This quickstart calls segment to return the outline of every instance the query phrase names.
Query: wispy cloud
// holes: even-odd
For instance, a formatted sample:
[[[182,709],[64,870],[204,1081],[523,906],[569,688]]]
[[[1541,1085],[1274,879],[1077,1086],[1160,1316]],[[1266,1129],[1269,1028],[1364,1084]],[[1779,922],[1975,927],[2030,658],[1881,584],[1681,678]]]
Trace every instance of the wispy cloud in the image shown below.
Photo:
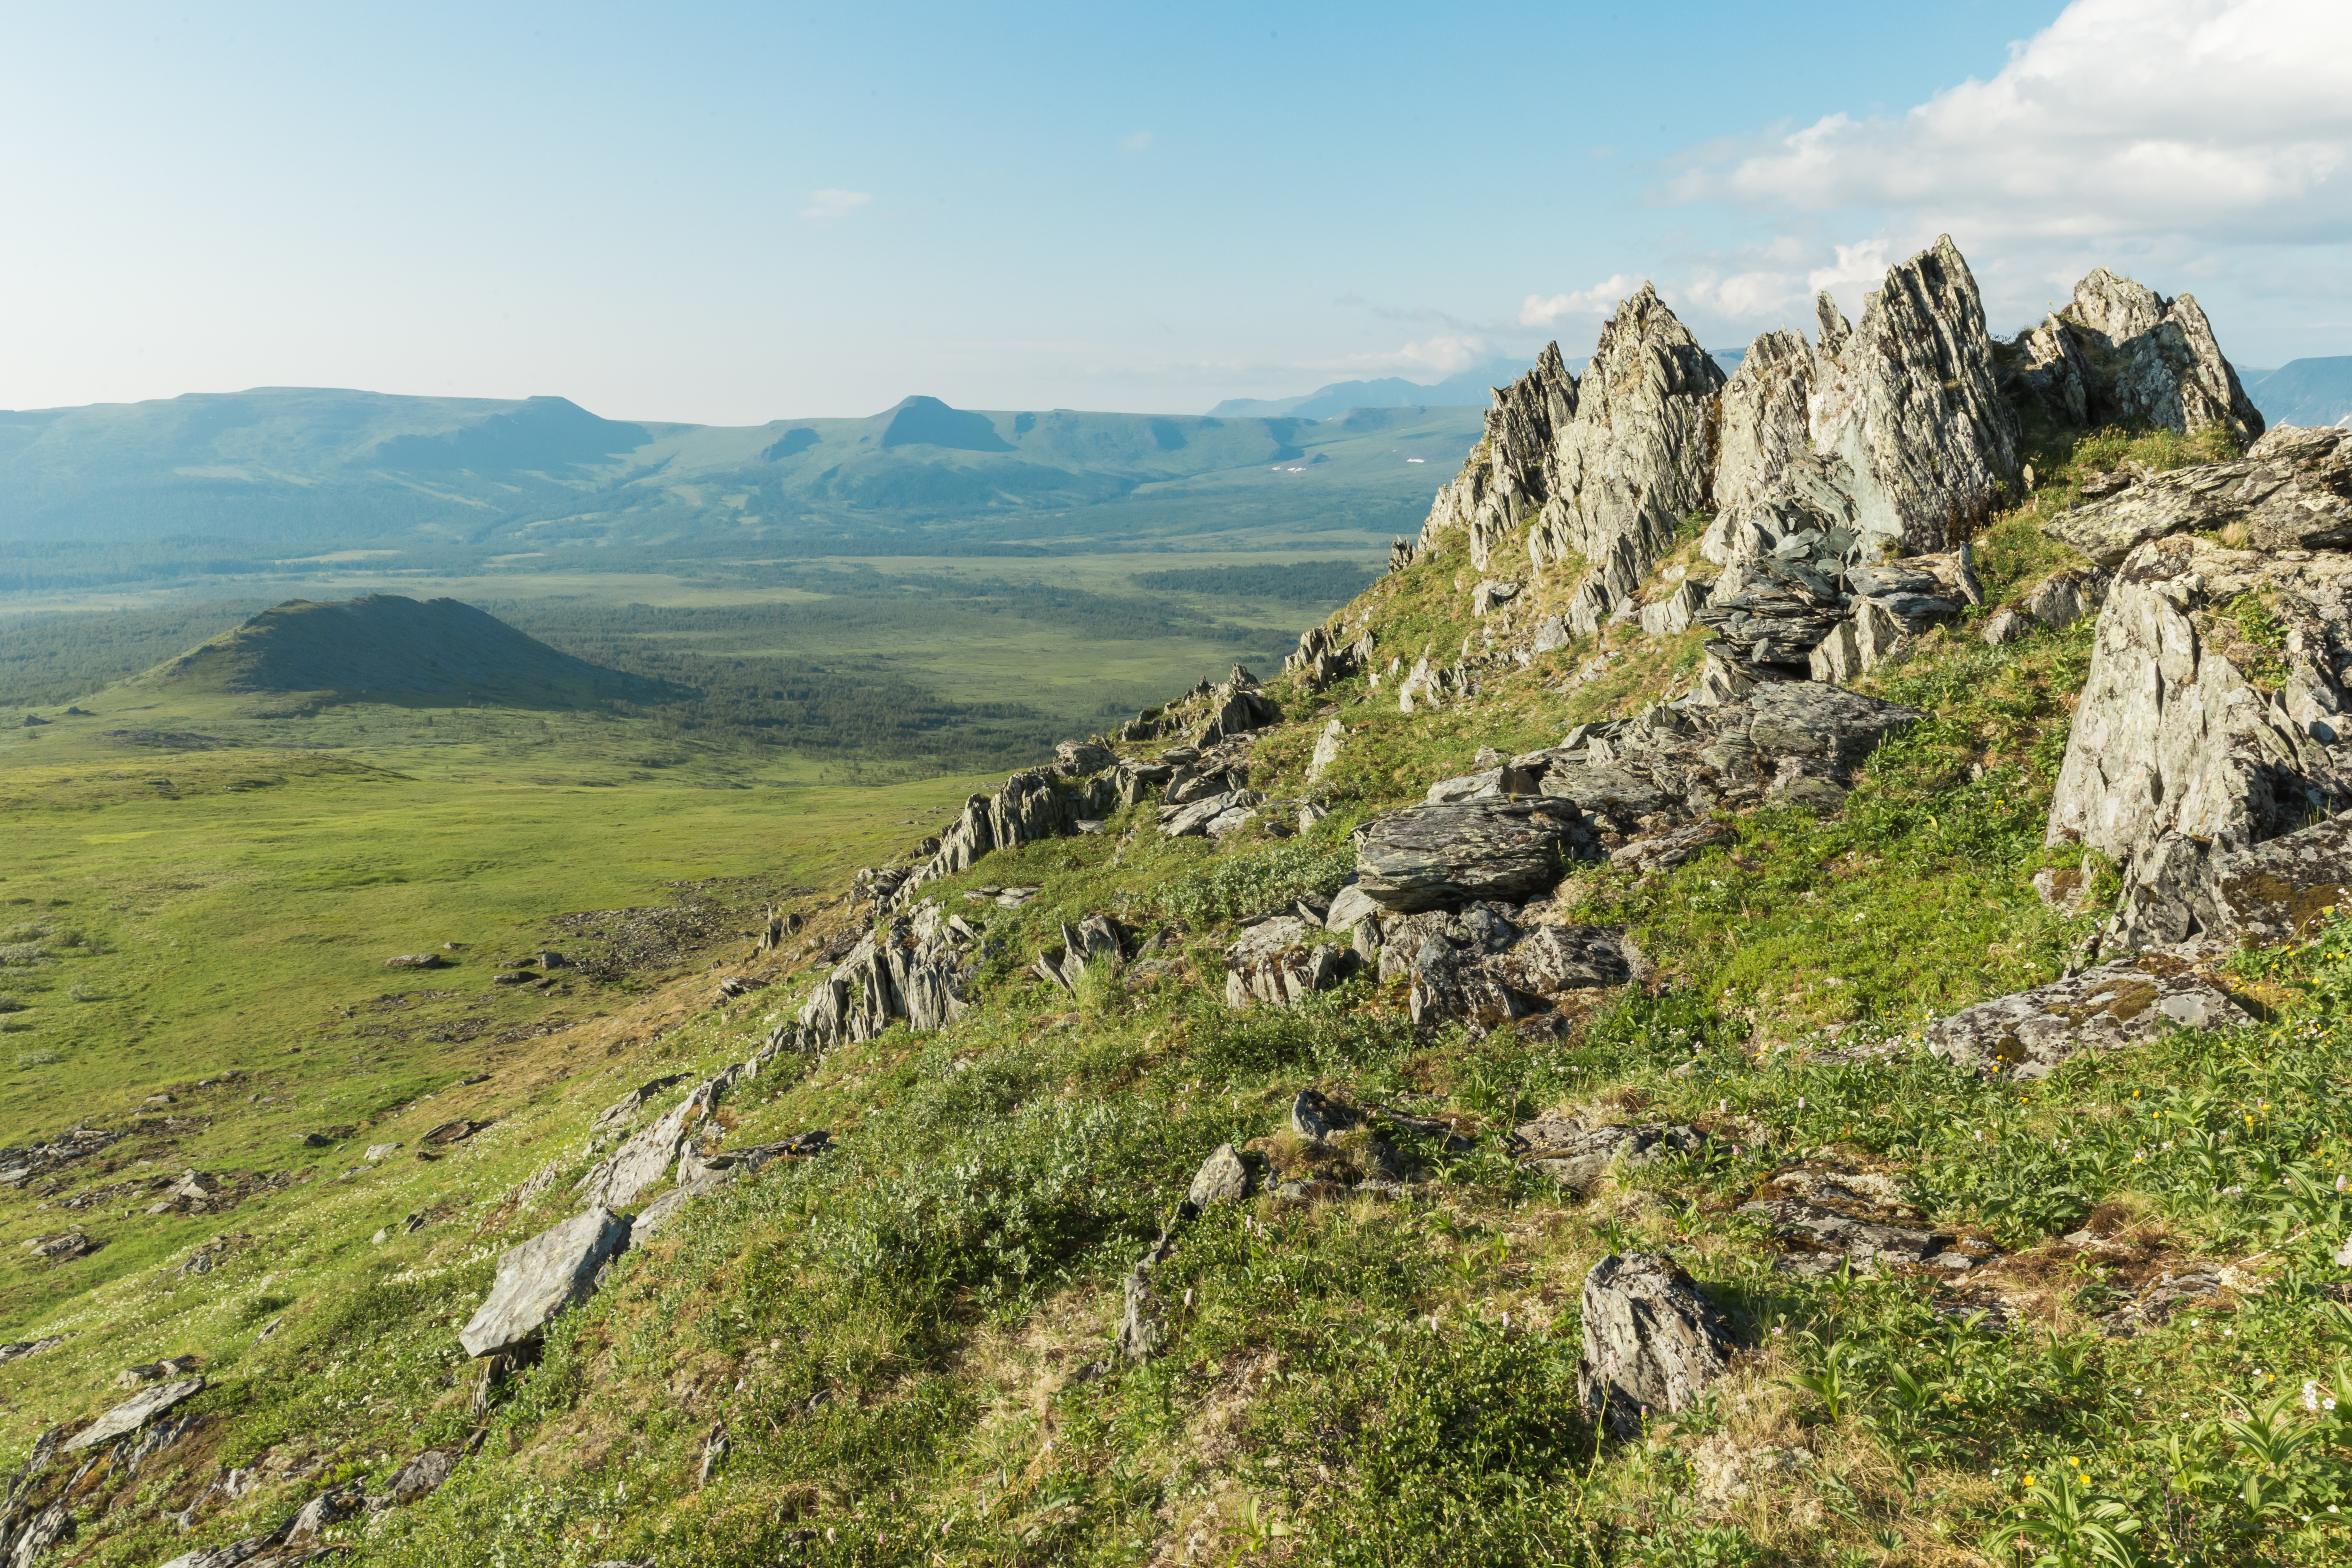
[[[809,192],[810,205],[801,209],[798,216],[814,222],[828,223],[841,218],[873,202],[873,196],[867,193],[831,188]]]
[[[1849,301],[1878,282],[1887,263],[1949,231],[1969,255],[1995,310],[2032,315],[2095,262],[2134,266],[2159,288],[2261,266],[2272,251],[2352,246],[2352,10],[2336,0],[2075,0],[2047,28],[2012,47],[2008,65],[1988,80],[1968,79],[1897,115],[1842,114],[1691,149],[1653,201],[1717,204],[1759,215],[1782,246],[1801,237],[1805,258],[1758,268],[1731,257],[1695,258],[1690,280],[1674,292],[1727,318],[1760,322],[1822,288]]]
[[[1119,145],[1123,150],[1132,153],[1139,153],[1150,148],[1153,142],[1153,133],[1148,130],[1135,132],[1120,139]]]
[[[1590,289],[1549,296],[1530,294],[1523,301],[1518,315],[1519,325],[1549,330],[1564,319],[1608,315],[1621,300],[1635,291],[1643,279],[1632,274],[1619,273]]]

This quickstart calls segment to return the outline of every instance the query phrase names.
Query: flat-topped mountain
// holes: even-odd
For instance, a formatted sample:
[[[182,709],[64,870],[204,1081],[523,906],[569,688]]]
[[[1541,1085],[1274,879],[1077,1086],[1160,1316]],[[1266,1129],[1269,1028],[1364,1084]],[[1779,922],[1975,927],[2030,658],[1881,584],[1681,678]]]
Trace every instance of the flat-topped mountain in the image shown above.
[[[603,668],[561,652],[473,606],[449,597],[421,601],[397,595],[371,595],[345,602],[290,601],[270,608],[138,679],[143,682],[233,693],[329,691],[379,700],[433,699],[530,708],[571,708],[613,699],[657,700],[670,690],[665,683]]]

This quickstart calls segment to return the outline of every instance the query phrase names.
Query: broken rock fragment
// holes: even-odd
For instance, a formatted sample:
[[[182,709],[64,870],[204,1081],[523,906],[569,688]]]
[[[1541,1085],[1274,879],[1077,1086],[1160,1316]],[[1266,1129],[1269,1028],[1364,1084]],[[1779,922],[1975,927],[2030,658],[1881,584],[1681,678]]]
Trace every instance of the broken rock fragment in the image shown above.
[[[1725,1371],[1737,1346],[1729,1323],[1685,1271],[1664,1254],[1610,1254],[1588,1272],[1582,1293],[1582,1353],[1578,1369],[1580,1401],[1611,1433],[1622,1436],[1639,1435],[1643,1420],[1678,1413],[1695,1406],[1703,1389]]]

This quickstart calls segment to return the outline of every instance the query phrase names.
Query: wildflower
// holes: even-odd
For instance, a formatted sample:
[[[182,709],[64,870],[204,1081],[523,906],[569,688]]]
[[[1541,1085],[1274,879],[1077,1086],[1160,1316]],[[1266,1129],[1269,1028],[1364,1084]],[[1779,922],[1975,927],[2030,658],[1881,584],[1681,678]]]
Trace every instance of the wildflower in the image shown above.
[[[2319,1390],[2315,1381],[2306,1379],[2303,1384],[2301,1393],[2303,1405],[2306,1411],[2316,1414],[2319,1410]]]

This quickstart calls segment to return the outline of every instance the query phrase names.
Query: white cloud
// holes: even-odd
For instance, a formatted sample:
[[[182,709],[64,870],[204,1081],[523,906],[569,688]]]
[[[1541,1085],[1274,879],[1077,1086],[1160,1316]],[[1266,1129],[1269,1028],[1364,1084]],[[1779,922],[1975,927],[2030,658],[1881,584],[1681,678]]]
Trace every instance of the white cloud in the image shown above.
[[[2079,240],[2163,233],[2231,242],[2352,238],[2352,8],[2336,0],[2076,0],[2044,31],[2013,48],[2010,64],[1989,81],[1966,80],[1895,118],[1855,119],[1842,113],[1747,146],[1713,149],[1667,188],[1669,200],[1716,199],[1765,210],[1821,212],[1855,208],[1918,215],[1937,227],[1988,235]]]
[[[1128,152],[1143,152],[1152,145],[1153,136],[1151,132],[1145,130],[1137,132],[1120,139],[1119,145]]]
[[[874,197],[866,193],[837,189],[820,189],[810,192],[810,205],[801,209],[799,215],[802,218],[821,223],[827,223],[841,218],[871,203]]]
[[[1528,295],[1519,310],[1518,321],[1522,326],[1549,329],[1565,317],[1608,316],[1621,300],[1637,290],[1643,279],[1634,275],[1620,273],[1588,289],[1545,297],[1534,294]]]

